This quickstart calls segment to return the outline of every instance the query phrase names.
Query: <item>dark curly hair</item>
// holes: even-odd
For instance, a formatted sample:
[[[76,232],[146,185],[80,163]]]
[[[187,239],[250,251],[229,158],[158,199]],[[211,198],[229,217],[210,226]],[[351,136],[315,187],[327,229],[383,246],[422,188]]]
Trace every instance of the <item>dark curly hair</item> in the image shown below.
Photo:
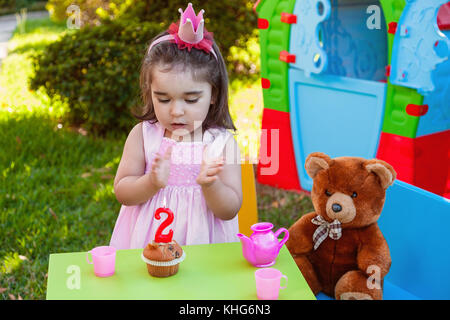
[[[217,56],[217,60],[213,55],[204,51],[193,48],[189,51],[186,49],[179,49],[178,46],[170,41],[163,41],[155,46],[148,53],[148,48],[153,41],[169,33],[164,31],[152,39],[147,49],[146,54],[142,62],[140,74],[140,86],[143,104],[140,112],[132,112],[137,119],[144,120],[148,120],[155,124],[158,121],[156,117],[152,100],[151,85],[153,68],[158,65],[168,65],[170,69],[176,66],[182,66],[184,71],[186,69],[191,70],[193,78],[197,81],[207,81],[212,87],[212,95],[214,103],[210,105],[209,111],[203,124],[203,130],[216,127],[228,129],[236,130],[229,112],[228,97],[228,77],[224,60],[217,46],[212,37],[208,37],[213,43],[213,49]]]

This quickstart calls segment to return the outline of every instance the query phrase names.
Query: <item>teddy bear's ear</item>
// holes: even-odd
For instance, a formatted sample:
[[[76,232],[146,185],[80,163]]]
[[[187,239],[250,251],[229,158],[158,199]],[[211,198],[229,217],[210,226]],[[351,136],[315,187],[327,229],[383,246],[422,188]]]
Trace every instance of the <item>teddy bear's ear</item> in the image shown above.
[[[314,179],[317,174],[322,170],[328,170],[332,160],[329,156],[323,153],[319,152],[315,152],[308,155],[308,156],[305,162],[305,168],[309,176]]]
[[[374,159],[373,159],[366,162],[365,167],[369,172],[373,172],[374,173],[379,177],[380,183],[383,189],[387,189],[390,185],[392,185],[394,181],[396,178],[396,172],[391,165],[386,162],[382,160]]]

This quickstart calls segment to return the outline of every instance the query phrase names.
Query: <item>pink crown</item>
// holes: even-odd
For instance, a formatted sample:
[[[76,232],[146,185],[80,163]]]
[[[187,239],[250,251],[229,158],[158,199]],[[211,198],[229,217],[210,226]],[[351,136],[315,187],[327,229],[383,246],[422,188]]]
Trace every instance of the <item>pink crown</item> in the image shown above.
[[[191,44],[195,44],[199,42],[203,39],[204,23],[203,15],[204,11],[203,9],[196,15],[191,2],[190,2],[184,12],[180,7],[178,11],[181,13],[180,24],[178,34],[179,38],[185,42]]]
[[[198,49],[212,54],[217,60],[217,56],[213,48],[213,37],[212,33],[208,32],[204,26],[203,12],[205,12],[202,8],[197,16],[190,2],[184,12],[181,8],[178,10],[181,14],[179,24],[172,23],[169,27],[167,31],[169,34],[161,37],[154,41],[150,46],[148,52],[157,44],[163,41],[170,41],[176,43],[179,49],[183,49],[187,48],[189,52],[194,47]]]

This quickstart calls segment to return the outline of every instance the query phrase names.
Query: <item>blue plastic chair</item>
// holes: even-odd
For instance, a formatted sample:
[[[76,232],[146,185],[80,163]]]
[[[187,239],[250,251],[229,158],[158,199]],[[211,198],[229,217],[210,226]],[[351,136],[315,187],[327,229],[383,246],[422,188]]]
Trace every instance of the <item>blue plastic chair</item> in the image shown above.
[[[392,259],[391,269],[385,278],[383,299],[390,300],[443,299],[450,299],[450,200],[398,180],[387,190],[385,205],[378,223],[389,246]],[[317,299],[322,300],[333,299],[319,292]]]

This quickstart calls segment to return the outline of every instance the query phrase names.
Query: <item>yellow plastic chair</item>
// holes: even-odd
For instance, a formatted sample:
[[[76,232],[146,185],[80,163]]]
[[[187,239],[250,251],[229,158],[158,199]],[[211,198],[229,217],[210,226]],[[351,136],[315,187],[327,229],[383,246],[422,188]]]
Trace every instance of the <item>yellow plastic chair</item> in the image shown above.
[[[238,214],[239,232],[249,237],[252,233],[250,227],[254,224],[258,222],[258,218],[257,205],[256,195],[255,178],[253,168],[253,164],[245,162],[241,164],[242,187],[243,193],[243,200],[241,208]]]

